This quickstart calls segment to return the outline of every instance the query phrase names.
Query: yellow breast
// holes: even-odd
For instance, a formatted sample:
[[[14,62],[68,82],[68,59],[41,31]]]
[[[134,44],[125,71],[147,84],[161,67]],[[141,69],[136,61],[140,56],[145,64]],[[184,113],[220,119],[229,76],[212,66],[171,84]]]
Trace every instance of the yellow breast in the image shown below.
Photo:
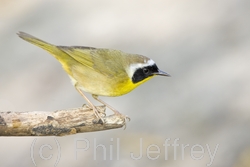
[[[124,82],[118,84],[112,85],[112,89],[109,90],[109,92],[105,92],[110,94],[107,96],[120,96],[128,93],[143,83],[147,81],[153,77],[149,77],[147,78],[142,81],[137,83],[134,83],[130,80],[132,79],[129,79]]]

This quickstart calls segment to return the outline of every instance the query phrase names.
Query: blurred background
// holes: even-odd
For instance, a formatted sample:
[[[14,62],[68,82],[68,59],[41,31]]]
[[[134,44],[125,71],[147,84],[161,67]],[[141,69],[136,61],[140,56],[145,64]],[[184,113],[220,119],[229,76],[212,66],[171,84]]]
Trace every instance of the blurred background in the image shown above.
[[[0,137],[0,148],[1,166],[59,166],[145,166],[167,166],[176,167],[182,166],[199,167],[204,166],[227,167],[250,167],[250,149],[250,53],[250,0],[223,0],[219,1],[201,0],[136,0],[117,1],[107,0],[87,0],[83,1],[49,0],[38,1],[28,0],[0,0],[0,111],[51,111],[79,107],[85,102],[72,85],[68,77],[57,60],[43,50],[22,40],[15,34],[19,31],[24,31],[51,43],[59,45],[77,45],[117,49],[125,52],[141,54],[150,57],[156,62],[160,69],[172,75],[170,78],[156,77],[126,95],[114,98],[102,97],[103,100],[131,118],[127,125],[126,130],[120,129],[80,134],[63,137]],[[56,140],[60,145],[60,154],[56,144]],[[163,147],[166,139],[170,145]],[[174,148],[174,141],[180,145]],[[183,150],[184,145],[189,145]]]

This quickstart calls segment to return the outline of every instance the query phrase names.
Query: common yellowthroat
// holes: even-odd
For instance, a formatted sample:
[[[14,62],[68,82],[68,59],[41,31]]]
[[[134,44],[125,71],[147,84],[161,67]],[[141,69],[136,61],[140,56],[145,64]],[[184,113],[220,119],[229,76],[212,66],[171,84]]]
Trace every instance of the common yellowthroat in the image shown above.
[[[29,42],[42,48],[47,51],[51,54],[61,63],[63,68],[70,77],[72,82],[76,89],[85,99],[89,103],[93,110],[96,116],[101,119],[104,124],[104,120],[100,116],[95,106],[91,102],[83,93],[82,91],[86,92],[91,93],[94,99],[95,99],[109,108],[116,114],[122,116],[118,111],[103,101],[98,98],[98,96],[118,96],[123,95],[131,91],[141,84],[147,81],[156,75],[167,76],[171,76],[167,73],[159,70],[157,66],[153,60],[147,57],[141,55],[124,53],[124,52],[117,50],[97,48],[81,46],[58,46],[48,43],[33,36],[23,32],[18,32],[19,37]]]

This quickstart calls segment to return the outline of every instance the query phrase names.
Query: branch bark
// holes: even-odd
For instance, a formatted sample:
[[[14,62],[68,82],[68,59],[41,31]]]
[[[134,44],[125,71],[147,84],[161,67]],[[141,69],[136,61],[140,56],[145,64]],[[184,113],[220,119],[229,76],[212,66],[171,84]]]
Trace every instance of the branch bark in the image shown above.
[[[120,128],[124,126],[126,122],[124,118],[114,115],[106,116],[105,111],[105,106],[97,106],[98,111],[105,121],[104,125],[95,115],[92,109],[91,109],[86,105],[82,107],[64,110],[59,110],[50,112],[40,111],[17,112],[9,111],[4,112],[0,112],[0,136],[61,136],[74,134],[79,133],[98,131]]]

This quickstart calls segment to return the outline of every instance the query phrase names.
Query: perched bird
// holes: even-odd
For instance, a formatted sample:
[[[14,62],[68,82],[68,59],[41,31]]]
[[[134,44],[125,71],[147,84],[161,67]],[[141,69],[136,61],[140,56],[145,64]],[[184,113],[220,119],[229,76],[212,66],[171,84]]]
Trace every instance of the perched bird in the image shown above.
[[[84,94],[82,91],[92,94],[93,98],[95,99],[109,108],[116,114],[123,117],[125,117],[115,109],[103,101],[98,98],[98,96],[120,96],[130,92],[131,91],[141,84],[147,81],[156,75],[166,76],[170,76],[169,74],[160,70],[152,59],[141,55],[124,53],[124,52],[117,50],[90,47],[80,46],[57,46],[46,42],[24,32],[17,33],[19,37],[47,51],[51,54],[61,63],[63,68],[69,76],[76,89],[85,99],[93,110],[96,116],[104,122],[103,118],[99,114],[96,108]]]

